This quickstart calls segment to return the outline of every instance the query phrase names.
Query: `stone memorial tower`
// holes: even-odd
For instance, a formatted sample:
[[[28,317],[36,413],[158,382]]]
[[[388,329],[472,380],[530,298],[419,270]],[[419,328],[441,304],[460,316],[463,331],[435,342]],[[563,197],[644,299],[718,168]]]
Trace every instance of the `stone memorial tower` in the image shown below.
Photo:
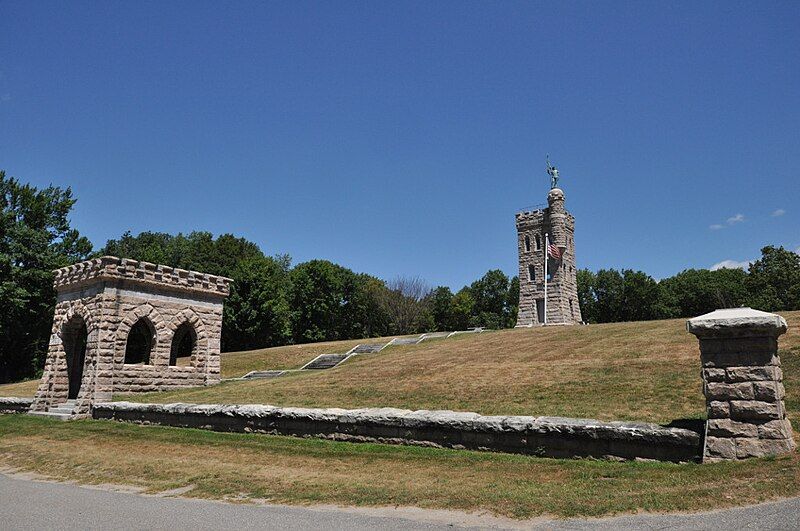
[[[576,324],[582,321],[577,294],[577,273],[574,248],[574,217],[565,210],[565,194],[558,186],[558,170],[548,162],[547,170],[551,177],[551,188],[548,194],[548,207],[516,213],[516,224],[518,239],[520,294],[519,299],[519,310],[516,327],[528,327],[547,324]]]

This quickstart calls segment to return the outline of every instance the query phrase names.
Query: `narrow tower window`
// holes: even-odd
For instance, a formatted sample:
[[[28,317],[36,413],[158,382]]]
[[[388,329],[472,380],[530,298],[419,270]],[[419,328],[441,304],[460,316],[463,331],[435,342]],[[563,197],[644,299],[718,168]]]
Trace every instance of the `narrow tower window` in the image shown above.
[[[533,264],[529,264],[528,267],[528,277],[529,281],[534,282],[535,280],[535,268]]]
[[[525,250],[526,252],[530,252],[531,249],[530,240],[529,236],[526,235],[524,239]]]
[[[539,235],[537,234],[535,237],[535,241],[536,249],[537,251],[541,250],[541,240]]]

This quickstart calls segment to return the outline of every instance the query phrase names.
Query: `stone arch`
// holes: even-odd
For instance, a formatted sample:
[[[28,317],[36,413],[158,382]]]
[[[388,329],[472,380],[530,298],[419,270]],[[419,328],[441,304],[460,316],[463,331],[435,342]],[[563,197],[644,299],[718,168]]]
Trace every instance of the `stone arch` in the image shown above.
[[[86,326],[88,334],[91,335],[93,331],[97,331],[99,328],[98,324],[93,315],[82,302],[77,301],[75,302],[71,302],[67,311],[60,320],[54,323],[54,333],[60,336],[64,325],[76,316],[82,318]]]
[[[182,325],[188,324],[192,329],[195,335],[194,339],[195,345],[192,351],[191,358],[191,367],[199,367],[204,364],[208,355],[208,335],[207,328],[201,317],[192,308],[186,308],[176,315],[166,326],[167,332],[166,337],[171,348],[176,333]]]
[[[115,360],[118,365],[124,364],[125,358],[125,352],[129,335],[133,327],[142,319],[146,320],[152,328],[154,332],[153,343],[150,356],[150,364],[154,365],[159,356],[163,353],[166,333],[165,326],[165,321],[159,312],[154,307],[149,304],[145,304],[135,308],[129,312],[121,322],[117,329],[115,345]]]

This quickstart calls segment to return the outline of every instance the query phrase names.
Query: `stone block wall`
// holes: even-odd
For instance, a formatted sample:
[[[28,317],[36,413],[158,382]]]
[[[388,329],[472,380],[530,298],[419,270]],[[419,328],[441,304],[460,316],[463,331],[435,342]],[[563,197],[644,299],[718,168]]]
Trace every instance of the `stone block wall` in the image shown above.
[[[548,207],[540,210],[517,213],[516,218],[518,245],[520,291],[517,327],[527,327],[543,323],[545,317],[539,314],[536,301],[544,298],[545,261],[547,257],[545,234],[549,234],[550,241],[561,249],[562,256],[560,260],[549,259],[548,272],[552,274],[552,279],[547,282],[547,324],[573,324],[581,322],[582,318],[577,293],[577,271],[574,244],[574,217],[565,210],[563,191],[555,187],[548,195]],[[529,273],[529,267],[533,267],[533,279]],[[537,237],[540,243],[537,250]]]
[[[229,291],[231,279],[114,257],[102,257],[55,271],[55,284],[58,294],[48,354],[42,379],[32,406],[33,411],[43,411],[68,399],[71,380],[74,388],[78,386],[76,415],[86,415],[93,403],[111,400],[113,392],[145,392],[214,384],[220,382],[220,365],[219,361],[223,302]],[[141,320],[152,331],[151,346],[148,363],[128,364],[124,360],[130,330]],[[176,332],[182,325],[190,328],[192,335],[191,355],[187,366],[170,366],[170,352]],[[68,353],[72,328],[84,326],[87,332],[85,356],[81,371],[68,367]]]
[[[747,308],[720,310],[689,320],[686,328],[699,338],[702,367],[703,388],[707,404],[707,420],[704,454],[704,460],[739,459],[785,453],[795,449],[791,425],[785,414],[783,377],[778,351],[778,336],[786,332],[787,326],[783,317]]]
[[[633,459],[638,458],[681,462],[699,460],[701,447],[701,434],[689,429],[631,422],[603,422],[597,420],[523,416],[484,416],[470,412],[436,411],[413,411],[391,408],[344,409],[286,408],[263,405],[238,405],[148,404],[114,402],[95,406],[93,418],[231,432],[260,433],[322,438],[342,441],[413,445],[505,452],[557,458],[587,457]]]
[[[19,413],[24,413],[28,412],[32,402],[32,400],[28,398],[12,397],[0,397],[0,414]]]

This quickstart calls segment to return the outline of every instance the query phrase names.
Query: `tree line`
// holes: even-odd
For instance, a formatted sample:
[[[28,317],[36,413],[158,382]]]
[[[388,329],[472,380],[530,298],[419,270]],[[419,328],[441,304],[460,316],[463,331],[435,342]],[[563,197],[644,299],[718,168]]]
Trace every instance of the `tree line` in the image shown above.
[[[761,249],[761,257],[750,264],[748,270],[724,268],[719,270],[689,269],[658,282],[642,271],[606,269],[594,272],[584,269],[578,271],[578,296],[584,321],[595,323],[646,320],[697,316],[720,308],[747,306],[766,311],[787,311],[800,309],[800,255],[782,247],[768,246]]]
[[[126,233],[95,251],[91,243],[69,224],[69,214],[75,203],[71,190],[51,186],[41,190],[8,177],[0,170],[0,308],[0,383],[40,375],[46,355],[56,297],[52,270],[92,257],[112,255],[230,277],[234,282],[224,308],[222,338],[223,352],[308,342],[399,335],[435,331],[463,330],[470,327],[507,328],[515,325],[519,294],[519,280],[495,269],[455,293],[447,286],[431,288],[422,279],[402,277],[387,281],[320,259],[293,265],[288,255],[267,256],[255,243],[227,233],[216,237],[206,231],[174,235],[156,232]],[[747,305],[769,311],[800,309],[800,256],[783,248],[765,247],[760,258],[748,270],[688,270],[658,282],[641,271],[623,270],[578,271],[579,299],[584,320],[596,323],[699,315],[719,307]]]
[[[311,260],[292,267],[289,255],[266,256],[253,242],[227,234],[215,238],[209,232],[193,232],[187,235],[144,232],[136,236],[126,233],[121,238],[109,240],[97,254],[130,258],[230,277],[233,281],[231,293],[224,305],[222,340],[223,351],[234,351],[290,344],[461,329],[472,326],[499,328],[514,326],[519,284],[499,270],[489,271],[480,279],[454,294],[446,287],[430,288],[422,279],[401,277],[386,282],[374,276],[356,272],[326,260]]]

